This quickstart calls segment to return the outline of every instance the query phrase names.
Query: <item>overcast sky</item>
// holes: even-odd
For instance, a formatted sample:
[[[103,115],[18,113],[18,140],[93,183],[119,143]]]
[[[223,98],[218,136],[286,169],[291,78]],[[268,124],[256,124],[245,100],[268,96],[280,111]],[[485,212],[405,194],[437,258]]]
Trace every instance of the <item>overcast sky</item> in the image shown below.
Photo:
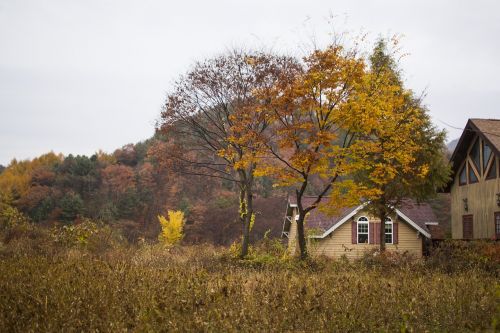
[[[459,137],[460,131],[445,126],[442,122],[462,128],[468,118],[500,118],[500,1],[331,1],[287,1],[259,0],[247,1],[229,0],[225,1],[81,0],[0,0],[0,164],[7,165],[12,158],[22,159],[31,158],[49,151],[89,155],[100,149],[110,152],[125,144],[141,141],[151,136],[163,101],[173,81],[194,62],[236,46],[271,48],[275,51],[300,55],[300,46],[315,38],[320,45],[328,41],[332,26],[337,32],[368,33],[370,44],[380,35],[403,34],[402,46],[409,55],[402,60],[407,86],[418,92],[426,90],[427,94],[425,101],[436,125],[449,131],[449,140]],[[327,19],[333,14],[333,24]]]

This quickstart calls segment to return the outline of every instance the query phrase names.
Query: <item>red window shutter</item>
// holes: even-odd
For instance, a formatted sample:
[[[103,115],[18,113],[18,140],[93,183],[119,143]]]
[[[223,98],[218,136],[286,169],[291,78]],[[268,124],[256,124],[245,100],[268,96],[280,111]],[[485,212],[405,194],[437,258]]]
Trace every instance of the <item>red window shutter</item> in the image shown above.
[[[376,223],[375,226],[374,230],[375,236],[375,238],[374,243],[376,244],[380,244],[380,229],[381,225],[380,223]]]
[[[352,221],[352,244],[356,244],[357,242],[357,223],[356,221]]]
[[[369,225],[369,242],[370,244],[374,244],[375,242],[375,240],[374,235],[376,238],[375,233],[375,226],[374,228],[375,223],[370,222]]]
[[[393,223],[393,244],[398,244],[398,223]]]

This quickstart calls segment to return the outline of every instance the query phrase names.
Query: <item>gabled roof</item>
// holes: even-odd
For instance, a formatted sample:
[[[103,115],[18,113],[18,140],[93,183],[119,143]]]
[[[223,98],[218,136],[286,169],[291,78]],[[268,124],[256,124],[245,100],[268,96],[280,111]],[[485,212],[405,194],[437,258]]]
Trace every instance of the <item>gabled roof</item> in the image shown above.
[[[358,206],[354,206],[352,207],[347,207],[341,208],[336,216],[329,216],[317,209],[311,211],[307,217],[307,229],[312,230],[319,231],[323,232],[327,230],[333,225],[338,223],[346,216],[350,214],[358,208]],[[303,197],[302,204],[307,207],[313,204],[317,197]],[[295,195],[289,198],[289,207],[297,207]]]
[[[315,231],[320,234],[312,237],[315,238],[323,238],[327,236],[336,229],[349,220],[361,210],[370,203],[368,201],[357,206],[341,208],[336,216],[329,216],[317,209],[311,211],[307,217],[306,229]],[[431,239],[431,234],[427,226],[428,224],[437,225],[438,221],[431,207],[428,203],[421,203],[419,204],[414,201],[406,198],[399,209],[396,209],[396,213],[401,219],[405,221],[425,236]],[[305,197],[303,200],[303,205],[308,206],[314,202],[315,198]],[[297,207],[296,201],[295,197],[289,198],[288,207]],[[284,230],[289,227],[285,221]]]
[[[500,119],[469,119],[460,138],[450,159],[452,163],[453,176],[455,176],[461,163],[465,158],[469,147],[476,135],[479,135],[490,146],[494,153],[498,156],[500,155]]]

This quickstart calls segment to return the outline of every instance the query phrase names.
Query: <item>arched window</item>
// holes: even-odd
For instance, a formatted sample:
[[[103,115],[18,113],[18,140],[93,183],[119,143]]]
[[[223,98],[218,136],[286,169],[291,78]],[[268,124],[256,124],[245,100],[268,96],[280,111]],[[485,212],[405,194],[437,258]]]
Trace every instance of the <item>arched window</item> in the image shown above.
[[[360,243],[369,243],[369,221],[367,217],[363,216],[362,216],[358,218],[357,223],[357,242]]]
[[[385,243],[388,244],[392,244],[393,242],[393,223],[391,218],[387,217],[385,223]]]

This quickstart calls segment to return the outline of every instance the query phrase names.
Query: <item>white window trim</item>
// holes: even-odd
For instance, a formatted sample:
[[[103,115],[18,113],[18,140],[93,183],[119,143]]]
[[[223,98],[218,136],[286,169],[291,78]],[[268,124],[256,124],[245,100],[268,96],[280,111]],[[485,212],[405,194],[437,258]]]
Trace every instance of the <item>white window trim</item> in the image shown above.
[[[357,220],[356,227],[357,234],[356,232],[357,240],[357,244],[370,244],[370,238],[369,240],[370,230],[370,225],[368,217],[364,216],[360,216]],[[366,231],[367,238],[367,242],[365,243],[360,243],[359,240],[359,233],[360,235],[359,228],[359,224],[366,224],[367,226],[367,233]],[[359,221],[363,218],[367,219],[365,220],[367,221]],[[364,234],[366,233],[361,233]]]
[[[394,224],[391,218],[389,216],[385,222],[384,227],[384,237],[389,234],[391,235],[391,242],[386,242],[386,244],[394,244]],[[385,224],[390,224],[391,226],[391,233],[386,233],[385,230]]]

